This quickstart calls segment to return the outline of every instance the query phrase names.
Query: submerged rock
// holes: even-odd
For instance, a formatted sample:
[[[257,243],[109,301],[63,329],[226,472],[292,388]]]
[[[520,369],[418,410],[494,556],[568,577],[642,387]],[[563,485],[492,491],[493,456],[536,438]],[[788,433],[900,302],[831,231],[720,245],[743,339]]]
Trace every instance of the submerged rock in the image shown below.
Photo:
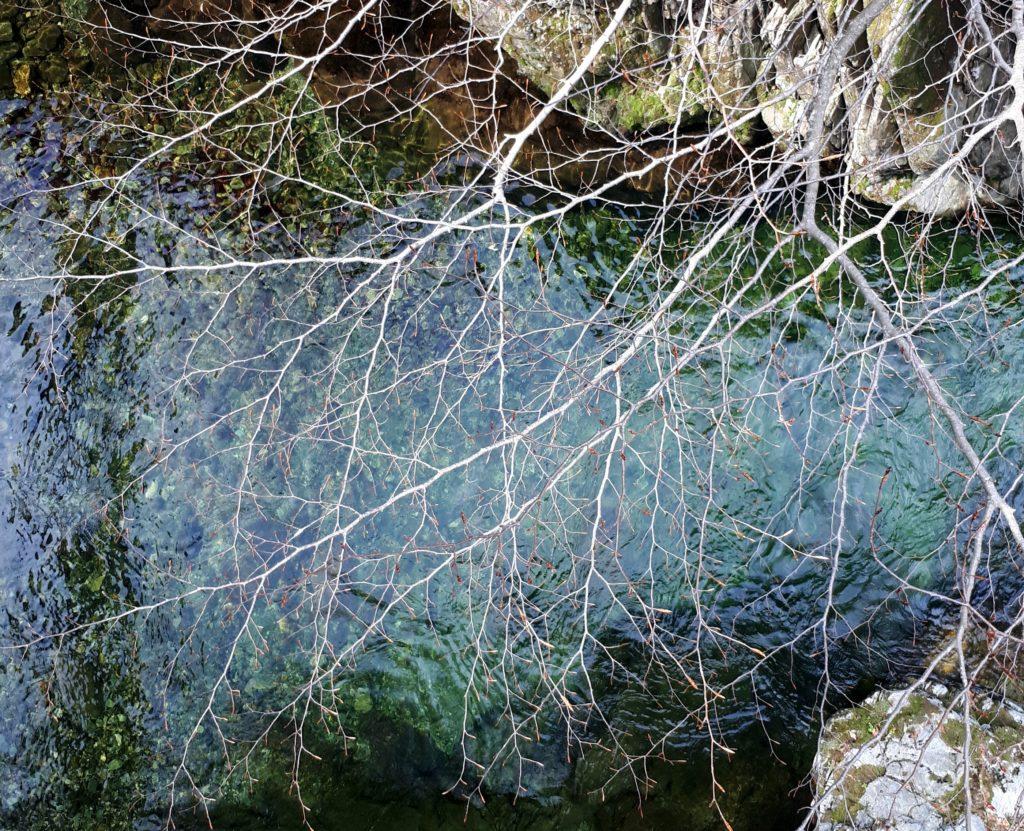
[[[937,683],[924,690],[877,693],[857,707],[838,714],[827,723],[821,737],[813,770],[820,831],[839,831],[895,829],[902,831],[947,831],[969,828],[973,831],[1002,831],[1020,826],[1024,813],[1024,708],[983,695],[973,696],[968,734],[959,698]],[[969,796],[964,784],[964,743],[969,734]]]
[[[30,29],[26,27],[24,33],[26,38],[22,52],[25,57],[38,59],[46,56],[58,49],[63,39],[63,35],[61,27],[51,22],[44,22],[40,25]]]
[[[67,41],[64,30],[64,18],[42,0],[22,0],[16,3],[0,0],[0,93],[13,94],[20,97],[27,97],[36,91],[57,87],[65,81],[68,75],[68,63],[63,54]]]

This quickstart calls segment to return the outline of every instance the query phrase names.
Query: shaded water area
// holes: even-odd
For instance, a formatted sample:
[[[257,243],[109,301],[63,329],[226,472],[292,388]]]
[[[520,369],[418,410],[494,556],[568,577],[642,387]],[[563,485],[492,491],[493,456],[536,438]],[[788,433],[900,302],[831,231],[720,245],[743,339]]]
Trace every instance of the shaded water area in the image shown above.
[[[642,218],[585,206],[549,230],[532,230],[506,265],[500,306],[492,300],[501,232],[454,233],[418,256],[415,268],[384,280],[363,263],[322,260],[380,234],[382,251],[409,244],[342,212],[322,214],[303,232],[272,223],[240,233],[222,186],[164,171],[142,178],[82,236],[68,230],[102,198],[89,190],[52,191],[74,176],[83,133],[37,104],[7,102],[0,169],[3,198],[0,369],[5,397],[0,432],[1,503],[0,824],[5,828],[157,828],[175,794],[177,827],[207,827],[195,788],[218,798],[208,806],[216,829],[302,828],[293,761],[314,828],[719,828],[712,763],[720,808],[735,830],[795,827],[821,716],[913,673],[948,624],[959,549],[975,509],[954,451],[895,352],[878,368],[857,350],[870,318],[830,277],[816,297],[755,318],[681,368],[672,388],[686,433],[666,434],[655,398],[633,409],[616,447],[616,487],[602,488],[598,461],[572,467],[514,530],[485,534],[559,468],[564,456],[662,377],[654,347],[603,387],[585,382],[622,349],[620,336],[665,295],[653,269],[625,289],[613,283],[635,256]],[[1000,420],[996,475],[1012,478],[1020,463],[1021,414],[1012,406],[1024,384],[1019,270],[1006,272],[978,297],[944,307],[1022,245],[1008,229],[980,238],[934,232],[940,265],[903,275],[932,319],[920,342],[948,390],[982,421]],[[525,450],[489,453],[409,497],[386,500],[509,433],[505,411],[532,417],[574,396],[582,403],[534,433]],[[748,260],[713,262],[671,334],[695,337],[707,325],[724,286],[775,242],[767,231]],[[1020,590],[1019,565],[995,543],[974,603],[1013,614]],[[479,607],[483,595],[506,587],[520,568],[524,628],[508,636],[510,613]],[[658,613],[650,631],[679,666],[650,666],[648,641],[626,609],[639,592]],[[766,282],[774,287],[814,268],[815,250],[786,250]],[[886,268],[874,242],[856,253],[884,293],[902,241],[894,230]],[[582,553],[611,562],[621,579],[578,577]],[[429,219],[450,208],[443,197],[410,199],[399,210]],[[586,625],[578,603],[544,599],[580,579],[588,591]],[[529,658],[540,641],[549,667],[577,667],[556,685]],[[697,665],[720,692],[709,705],[687,672]],[[258,270],[249,263],[306,252],[322,258]],[[864,388],[878,386],[861,436],[853,438]],[[465,753],[475,760],[497,759],[479,792]],[[509,720],[523,724],[521,754],[505,753]],[[839,558],[834,558],[839,487],[845,492]],[[507,655],[482,672],[479,655],[500,647]],[[554,687],[566,707],[531,704]],[[364,512],[372,515],[339,538],[336,530]],[[709,733],[730,750],[709,753]],[[314,666],[314,692],[298,697]]]

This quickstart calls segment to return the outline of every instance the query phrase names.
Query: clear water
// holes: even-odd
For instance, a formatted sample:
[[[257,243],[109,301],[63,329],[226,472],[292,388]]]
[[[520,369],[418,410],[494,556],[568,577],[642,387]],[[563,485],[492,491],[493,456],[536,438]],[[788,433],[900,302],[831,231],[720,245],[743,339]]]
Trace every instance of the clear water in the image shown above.
[[[833,274],[814,295],[736,326],[741,313],[817,262],[813,249],[790,249],[732,315],[712,321],[717,299],[755,266],[774,238],[746,240],[711,260],[668,318],[673,342],[692,342],[705,327],[726,347],[702,350],[652,396],[673,353],[655,337],[621,371],[593,382],[668,289],[663,270],[684,260],[688,229],[674,233],[678,249],[619,287],[613,282],[635,255],[645,219],[588,207],[520,242],[497,284],[502,237],[484,227],[447,237],[420,253],[412,270],[374,274],[368,264],[219,265],[352,250],[397,251],[411,239],[341,212],[323,214],[302,234],[274,225],[239,231],[223,193],[209,182],[155,173],[102,209],[87,238],[72,232],[101,197],[87,190],[45,191],[80,174],[83,134],[42,106],[8,103],[4,131],[0,370],[3,374],[0,668],[0,790],[5,828],[150,828],[165,822],[172,794],[177,826],[207,826],[195,796],[202,790],[216,828],[301,828],[303,817],[292,780],[296,721],[303,722],[300,792],[315,828],[720,828],[719,807],[734,828],[793,828],[821,716],[913,671],[945,626],[958,552],[975,506],[954,451],[892,348],[881,367],[858,349],[869,320]],[[920,344],[950,393],[974,414],[982,445],[996,422],[1003,439],[991,464],[1007,482],[1017,471],[1022,422],[1013,402],[1024,383],[1018,271],[1011,270],[983,296],[941,308],[1022,245],[1009,230],[977,238],[936,231],[929,243],[943,265],[894,256],[910,243],[893,231],[885,257],[934,317]],[[1020,589],[1017,564],[996,544],[977,601],[1012,609]],[[436,216],[451,206],[441,197],[398,202],[406,216]],[[884,292],[889,278],[876,245],[856,252]],[[721,692],[705,701],[695,675]],[[866,422],[864,391],[878,374]],[[624,430],[607,429],[625,411]]]

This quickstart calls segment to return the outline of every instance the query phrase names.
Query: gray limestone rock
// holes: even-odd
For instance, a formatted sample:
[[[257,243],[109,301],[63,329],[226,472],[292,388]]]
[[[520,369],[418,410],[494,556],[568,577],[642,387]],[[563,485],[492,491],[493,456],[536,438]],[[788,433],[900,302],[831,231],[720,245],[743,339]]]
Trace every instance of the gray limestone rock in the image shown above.
[[[828,722],[821,736],[813,770],[818,810],[818,831],[881,831],[888,828],[903,831],[950,831],[968,828],[972,831],[1004,831],[1020,827],[1024,816],[1024,710],[1014,704],[981,696],[975,697],[969,721],[969,772],[970,815],[964,782],[964,740],[968,734],[957,697],[939,684],[923,690],[878,693],[856,708],[839,713]]]

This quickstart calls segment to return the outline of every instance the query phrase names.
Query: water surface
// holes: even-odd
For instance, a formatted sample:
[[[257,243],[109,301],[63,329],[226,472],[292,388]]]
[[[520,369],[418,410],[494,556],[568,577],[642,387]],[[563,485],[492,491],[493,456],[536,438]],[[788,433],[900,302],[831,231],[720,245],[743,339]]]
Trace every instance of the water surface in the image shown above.
[[[0,356],[5,406],[0,424],[2,615],[0,758],[4,821],[9,828],[151,828],[166,822],[223,828],[302,828],[301,799],[315,828],[717,828],[793,828],[819,724],[826,714],[914,671],[948,624],[959,556],[977,505],[956,452],[893,347],[878,361],[877,333],[835,273],[801,297],[742,323],[742,315],[815,267],[821,253],[796,244],[778,253],[755,289],[720,317],[723,299],[762,264],[775,235],[728,240],[633,355],[630,336],[667,295],[701,226],[681,224],[648,251],[649,217],[594,205],[529,230],[514,247],[482,217],[421,249],[403,270],[344,260],[355,249],[386,257],[417,240],[407,218],[388,227],[357,211],[325,210],[300,229],[263,214],[241,229],[221,182],[145,171],[115,200],[96,188],[52,189],[86,175],[94,134],[38,104],[7,102],[1,163],[4,202]],[[919,344],[953,398],[965,406],[1002,482],[1019,471],[1021,360],[1019,270],[1010,270],[982,295],[949,304],[1020,248],[1020,238],[998,227],[983,236],[934,231],[924,257],[897,231],[855,253],[887,297],[894,279],[915,284],[913,313],[932,313]],[[995,540],[985,574],[976,602],[1013,612],[1019,567]],[[452,192],[395,200],[398,216],[430,219],[454,208]],[[523,212],[545,208],[522,193]],[[602,370],[629,353],[620,372]]]

